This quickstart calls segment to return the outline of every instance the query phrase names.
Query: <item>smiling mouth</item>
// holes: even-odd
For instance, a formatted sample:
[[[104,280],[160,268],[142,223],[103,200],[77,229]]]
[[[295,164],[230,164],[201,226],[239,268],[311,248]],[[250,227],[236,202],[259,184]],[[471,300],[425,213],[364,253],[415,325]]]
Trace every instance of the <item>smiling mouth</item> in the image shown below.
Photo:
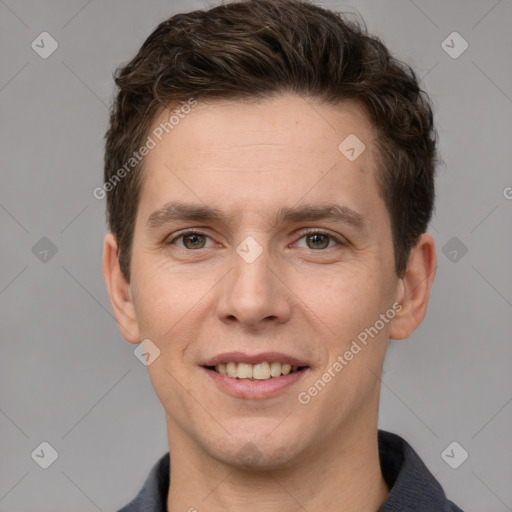
[[[205,366],[205,368],[231,378],[243,380],[266,380],[275,379],[293,373],[305,370],[308,366],[294,366],[286,363],[284,364],[276,361],[272,362],[262,362],[257,364],[241,363],[231,361],[219,364],[214,366]]]

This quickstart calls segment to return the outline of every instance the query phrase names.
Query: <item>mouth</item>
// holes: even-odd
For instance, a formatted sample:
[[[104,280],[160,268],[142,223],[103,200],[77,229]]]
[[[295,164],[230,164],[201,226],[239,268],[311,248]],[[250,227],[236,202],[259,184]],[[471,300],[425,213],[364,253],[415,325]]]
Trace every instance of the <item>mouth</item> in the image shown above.
[[[210,366],[205,366],[206,370],[214,371],[221,375],[236,379],[253,380],[264,381],[274,379],[305,370],[308,366],[293,365],[289,363],[282,363],[278,361],[265,361],[255,364],[233,361],[230,361]]]
[[[233,397],[245,399],[267,399],[275,396],[304,379],[306,374],[312,369],[306,362],[285,354],[274,352],[270,352],[250,355],[239,352],[232,352],[219,355],[208,360],[202,366],[207,375],[211,378],[221,391]]]

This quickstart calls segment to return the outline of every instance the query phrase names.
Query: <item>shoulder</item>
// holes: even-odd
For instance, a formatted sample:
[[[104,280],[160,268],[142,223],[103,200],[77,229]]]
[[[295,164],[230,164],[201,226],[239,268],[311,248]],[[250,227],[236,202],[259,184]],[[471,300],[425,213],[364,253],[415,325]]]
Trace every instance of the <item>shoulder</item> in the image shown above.
[[[170,479],[170,460],[169,451],[155,463],[146,479],[142,488],[134,499],[129,503],[117,512],[166,512],[166,505]]]
[[[390,490],[388,497],[378,512],[412,511],[419,512],[464,512],[449,500],[448,500],[440,484],[435,478],[412,447],[402,438],[398,435],[383,431],[379,431],[379,454],[382,472]]]

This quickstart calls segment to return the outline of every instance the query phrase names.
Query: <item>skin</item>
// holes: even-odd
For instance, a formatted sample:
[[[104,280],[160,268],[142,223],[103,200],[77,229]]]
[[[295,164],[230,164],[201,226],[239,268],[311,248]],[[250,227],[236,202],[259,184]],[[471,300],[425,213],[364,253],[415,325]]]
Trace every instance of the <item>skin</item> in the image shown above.
[[[130,283],[125,279],[118,265],[116,238],[110,233],[105,236],[103,270],[113,309],[123,335],[132,344],[148,338],[162,351],[148,369],[153,387],[166,412],[171,464],[171,481],[167,505],[169,510],[257,511],[335,510],[342,504],[345,511],[377,511],[389,492],[381,474],[378,457],[377,427],[380,380],[388,339],[406,339],[423,320],[437,264],[432,236],[423,233],[410,255],[407,270],[401,279],[395,273],[390,218],[377,186],[373,127],[361,109],[351,102],[334,107],[288,93],[265,101],[200,103],[144,158],[145,176],[135,224]],[[268,399],[237,399],[220,390],[201,366],[207,358],[226,351],[258,352],[279,351],[307,361],[310,369],[297,383]],[[326,372],[360,334],[396,304],[401,304],[401,311],[305,406],[296,398]],[[271,224],[271,215],[282,206],[319,205],[331,201],[357,211],[364,218],[364,228],[331,219]],[[176,220],[148,230],[148,216],[171,200],[212,206],[234,216],[227,223]],[[352,163],[337,148],[350,133],[365,143],[366,150]],[[250,264],[238,255],[236,247],[249,235],[262,247],[262,254]],[[205,238],[171,240],[186,228],[196,228]],[[257,451],[252,461],[242,461],[239,453],[250,442]],[[316,238],[302,232],[307,228],[325,230],[331,236]],[[169,115],[163,113],[154,122],[155,127]]]

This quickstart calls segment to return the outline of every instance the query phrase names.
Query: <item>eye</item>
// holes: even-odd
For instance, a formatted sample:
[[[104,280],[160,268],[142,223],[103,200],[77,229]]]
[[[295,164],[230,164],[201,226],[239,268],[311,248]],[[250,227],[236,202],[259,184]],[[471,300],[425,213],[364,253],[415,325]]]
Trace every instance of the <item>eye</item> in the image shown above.
[[[306,240],[306,248],[314,250],[320,250],[325,249],[331,247],[330,242],[334,242],[338,245],[346,245],[340,240],[329,233],[322,231],[316,230],[312,230],[302,234],[304,235],[300,238]]]
[[[199,231],[191,230],[180,233],[165,243],[168,245],[175,245],[181,249],[190,250],[195,250],[207,248],[207,240],[211,240],[209,236]],[[302,233],[300,240],[306,239],[306,249],[317,250],[324,250],[336,245],[348,245],[338,238],[327,232],[319,230],[311,230]]]
[[[206,239],[210,238],[206,235],[197,231],[187,231],[181,233],[177,236],[165,243],[168,245],[172,245],[175,244],[179,247],[183,249],[193,250],[198,249],[202,249],[206,247]],[[177,243],[178,241],[182,241],[182,244]]]

